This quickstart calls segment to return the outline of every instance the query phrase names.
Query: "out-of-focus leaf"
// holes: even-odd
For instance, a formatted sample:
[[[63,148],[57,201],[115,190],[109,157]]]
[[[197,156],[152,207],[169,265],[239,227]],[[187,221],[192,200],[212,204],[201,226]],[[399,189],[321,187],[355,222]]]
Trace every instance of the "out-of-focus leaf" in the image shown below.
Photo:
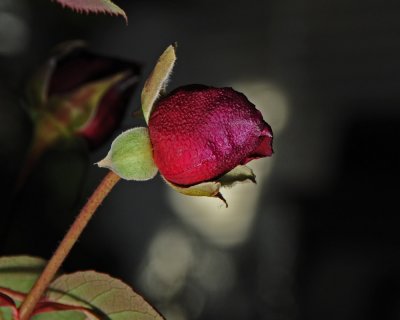
[[[46,263],[45,260],[39,258],[27,256],[11,256],[7,257],[0,257],[0,287],[12,289],[12,290],[24,293],[27,293],[33,285],[39,275],[43,269]]]
[[[148,303],[139,295],[133,291],[130,287],[119,280],[111,277],[108,275],[91,271],[87,271],[64,275],[58,278],[50,285],[51,289],[47,292],[47,299],[64,304],[76,306],[90,307],[101,314],[106,315],[112,320],[160,320],[164,318]],[[68,318],[72,320],[76,318]]]
[[[12,305],[6,306],[6,302],[11,303],[11,299],[15,299],[17,300],[24,296],[22,295],[28,292],[45,266],[45,261],[39,258],[27,256],[10,256],[8,257],[0,257],[0,287],[6,289],[0,291],[3,297],[3,307],[0,307],[0,314],[3,319],[8,320],[15,318],[16,308]]]
[[[145,82],[141,95],[141,101],[144,117],[147,123],[148,123],[154,104],[158,98],[160,94],[165,88],[175,63],[176,59],[176,44],[172,44],[166,49],[160,57],[152,72]]]
[[[98,164],[99,167],[105,167],[111,169],[123,179],[141,181],[148,180],[154,177],[158,171],[157,167],[154,162],[152,155],[152,148],[149,136],[148,129],[143,127],[138,127],[126,131],[119,135],[112,143],[110,150],[105,159],[101,160]]]
[[[119,7],[109,0],[55,0],[59,3],[64,7],[67,7],[73,10],[78,12],[93,13],[104,13],[112,15],[119,15],[123,17],[128,24],[128,19],[126,13]]]

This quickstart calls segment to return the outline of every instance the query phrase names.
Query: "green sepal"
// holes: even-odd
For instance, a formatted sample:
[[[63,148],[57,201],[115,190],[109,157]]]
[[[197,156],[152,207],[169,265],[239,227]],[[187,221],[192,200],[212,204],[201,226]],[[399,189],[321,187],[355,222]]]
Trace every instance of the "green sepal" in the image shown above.
[[[145,82],[141,95],[141,101],[143,114],[146,121],[148,123],[153,107],[160,94],[164,91],[173,68],[176,60],[176,44],[169,45],[160,57],[154,68],[152,72]]]
[[[203,182],[198,184],[186,187],[185,186],[181,186],[174,184],[167,180],[163,177],[164,181],[171,187],[176,191],[185,195],[194,196],[199,196],[214,197],[218,198],[224,202],[227,208],[228,204],[225,199],[219,191],[221,187],[221,183],[216,181]]]
[[[152,154],[152,149],[148,129],[143,127],[138,127],[126,131],[119,135],[113,142],[109,152],[104,159],[96,164],[100,167],[105,167],[110,169],[122,178],[128,180],[145,181],[153,178],[157,174],[158,169],[154,162]]]
[[[256,176],[253,171],[248,167],[243,165],[239,165],[218,179],[217,181],[220,182],[223,187],[230,187],[234,185],[235,183],[248,181],[248,180],[254,183],[256,183]]]

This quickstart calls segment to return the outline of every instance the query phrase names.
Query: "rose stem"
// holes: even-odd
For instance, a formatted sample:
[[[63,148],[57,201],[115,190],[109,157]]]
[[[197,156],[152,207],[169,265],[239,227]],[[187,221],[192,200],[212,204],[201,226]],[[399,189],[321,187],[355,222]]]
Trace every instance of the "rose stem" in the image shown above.
[[[20,320],[28,320],[36,305],[52,280],[63,262],[96,210],[111,190],[120,179],[120,177],[111,171],[110,171],[101,182],[83,207],[51,258],[29,293],[19,308],[20,316]]]

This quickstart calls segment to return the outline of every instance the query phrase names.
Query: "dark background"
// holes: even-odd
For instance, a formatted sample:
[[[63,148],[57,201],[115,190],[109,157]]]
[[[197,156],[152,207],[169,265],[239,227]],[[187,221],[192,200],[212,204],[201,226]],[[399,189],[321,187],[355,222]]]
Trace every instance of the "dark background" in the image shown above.
[[[1,227],[9,232],[0,245],[3,255],[29,254],[49,258],[79,209],[106,171],[91,165],[105,156],[112,139],[99,150],[88,155],[83,142],[57,145],[44,156],[18,197],[14,199],[11,191],[30,140],[31,128],[22,103],[23,90],[28,77],[45,58],[52,47],[63,40],[85,39],[94,51],[143,63],[143,82],[159,55],[169,43],[178,41],[178,63],[168,88],[191,83],[233,87],[245,93],[261,110],[275,132],[274,157],[250,163],[258,175],[260,184],[241,186],[225,192],[231,208],[225,210],[217,200],[184,198],[169,191],[159,176],[145,183],[120,182],[107,199],[64,264],[65,272],[90,269],[108,273],[128,283],[141,293],[169,319],[304,319],[308,320],[351,319],[400,319],[400,222],[398,206],[399,193],[400,85],[400,5],[398,1],[316,0],[179,1],[116,1],[127,13],[130,23],[126,27],[122,18],[100,15],[76,14],[51,1],[0,0],[0,157],[2,194]],[[114,133],[143,123],[131,115],[140,105],[137,89],[122,126]]]

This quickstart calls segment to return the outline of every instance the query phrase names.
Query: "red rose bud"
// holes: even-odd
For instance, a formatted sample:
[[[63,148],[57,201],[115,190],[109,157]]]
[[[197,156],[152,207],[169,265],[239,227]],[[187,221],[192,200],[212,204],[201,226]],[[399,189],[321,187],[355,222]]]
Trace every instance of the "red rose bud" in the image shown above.
[[[273,152],[272,147],[272,129],[263,119],[261,114],[249,100],[242,94],[230,88],[216,88],[198,85],[192,85],[179,88],[157,101],[149,121],[150,140],[152,144],[154,160],[161,174],[169,181],[179,185],[186,186],[216,179],[238,166],[257,158],[271,156]]]

